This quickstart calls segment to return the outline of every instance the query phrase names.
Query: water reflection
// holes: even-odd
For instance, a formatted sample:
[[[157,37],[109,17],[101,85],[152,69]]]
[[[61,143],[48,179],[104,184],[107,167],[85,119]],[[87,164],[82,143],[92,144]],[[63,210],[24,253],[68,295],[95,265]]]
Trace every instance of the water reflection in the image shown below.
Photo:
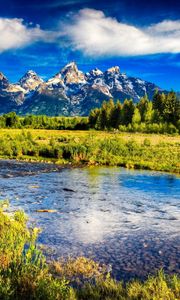
[[[1,198],[10,198],[12,209],[22,208],[30,215],[30,221],[43,228],[39,241],[49,246],[53,249],[52,255],[56,256],[67,255],[85,255],[113,265],[113,274],[117,277],[128,277],[143,276],[159,267],[163,267],[169,272],[180,271],[180,260],[179,256],[180,244],[179,236],[180,220],[180,179],[175,176],[156,172],[140,171],[133,171],[117,168],[89,168],[85,169],[65,169],[60,172],[41,173],[31,176],[20,177],[20,173],[10,178],[1,178],[0,183]],[[36,209],[57,209],[55,214],[37,213]],[[16,174],[19,167],[15,166]]]

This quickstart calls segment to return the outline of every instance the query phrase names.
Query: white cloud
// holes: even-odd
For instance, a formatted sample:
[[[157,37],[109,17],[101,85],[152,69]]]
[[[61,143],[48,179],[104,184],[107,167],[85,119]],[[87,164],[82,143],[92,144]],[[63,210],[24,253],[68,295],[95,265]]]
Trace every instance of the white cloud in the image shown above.
[[[58,43],[63,48],[67,47],[74,50],[80,50],[85,54],[91,56],[131,56],[162,53],[180,53],[180,20],[175,21],[169,20],[165,20],[159,23],[150,25],[142,28],[120,22],[119,22],[114,18],[105,16],[105,14],[101,11],[86,8],[81,10],[75,15],[69,12],[69,18],[67,22],[61,23],[58,29],[50,31],[41,29],[39,25],[33,26],[33,23],[25,24],[23,19],[13,18],[15,19],[0,18],[0,53],[10,49],[15,49],[27,46],[37,41]]]
[[[125,55],[130,56],[151,54],[164,53],[180,53],[180,20],[176,21],[168,20],[142,28],[122,23],[111,17],[106,17],[103,12],[92,9],[81,9],[78,14],[74,16],[73,22],[69,24],[68,23],[64,24],[64,34],[69,37],[72,47],[76,50],[80,50],[91,56],[103,56],[107,55],[116,56]]]
[[[19,19],[15,18],[11,19],[5,18],[0,18],[0,52],[7,51],[5,50],[20,48],[41,40],[47,41],[51,41],[53,37],[48,31],[45,31],[41,30],[39,26],[32,27],[32,24],[25,25],[23,22],[23,19]]]

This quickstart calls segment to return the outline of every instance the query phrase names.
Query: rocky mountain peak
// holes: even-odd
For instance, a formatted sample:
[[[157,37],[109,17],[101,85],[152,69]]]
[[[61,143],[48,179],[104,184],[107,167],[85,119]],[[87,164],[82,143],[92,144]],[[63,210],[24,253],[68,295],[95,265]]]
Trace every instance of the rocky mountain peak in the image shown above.
[[[6,79],[6,78],[2,72],[0,72],[0,80]]]
[[[28,70],[25,74],[25,75],[30,76],[37,76],[37,73],[36,72],[32,70]]]
[[[120,73],[120,69],[119,66],[115,66],[110,68],[106,71],[109,73],[116,73],[116,74]]]
[[[35,90],[42,82],[43,84],[43,80],[37,75],[37,73],[32,70],[30,70],[26,72],[23,77],[19,80],[18,84],[24,89],[28,91],[30,91]]]
[[[9,81],[8,80],[2,72],[0,72],[0,88],[3,89],[8,87],[9,83]]]
[[[44,82],[34,71],[30,70],[23,76],[17,84],[11,84],[4,75],[0,72],[0,113],[11,111],[16,111],[17,113],[25,115],[31,113],[53,115],[88,115],[90,110],[101,105],[104,100],[108,100],[112,98],[116,101],[118,99],[122,101],[127,98],[132,98],[134,102],[136,102],[147,93],[149,100],[153,98],[154,92],[157,87],[155,84],[121,73],[119,67],[115,66],[103,72],[97,68],[94,69],[85,74],[79,70],[75,62],[71,62],[64,67],[59,73]]]
[[[64,76],[68,73],[74,72],[77,73],[79,72],[78,68],[75,62],[71,62],[67,64],[61,69],[60,74],[64,75]]]
[[[103,75],[103,73],[100,69],[96,68],[92,70],[88,73],[92,76],[95,77],[97,77]]]
[[[30,78],[39,78],[39,77],[36,72],[32,70],[28,70],[23,76],[20,80],[20,81],[24,79],[26,79],[26,80]]]
[[[75,62],[71,62],[65,66],[61,71],[60,73],[62,76],[64,80],[65,84],[78,84],[85,83],[85,76],[83,72],[79,71],[77,66]]]

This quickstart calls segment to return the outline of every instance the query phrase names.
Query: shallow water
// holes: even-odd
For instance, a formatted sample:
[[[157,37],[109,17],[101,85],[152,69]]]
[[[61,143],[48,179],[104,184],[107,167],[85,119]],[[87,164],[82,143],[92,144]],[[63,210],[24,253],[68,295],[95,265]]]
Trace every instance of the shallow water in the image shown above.
[[[0,167],[0,199],[9,198],[11,205],[11,210],[22,209],[29,215],[31,224],[42,227],[42,232],[39,237],[39,242],[45,244],[52,250],[47,252],[50,258],[71,255],[84,255],[112,266],[113,275],[117,278],[126,279],[135,277],[144,278],[149,272],[153,273],[162,266],[168,274],[175,272],[180,274],[180,179],[174,175],[149,171],[131,171],[123,168],[95,167],[91,168],[55,170],[54,166],[40,165],[42,166],[11,162],[2,166],[2,161]],[[36,209],[53,209],[58,211],[54,213],[37,213]]]

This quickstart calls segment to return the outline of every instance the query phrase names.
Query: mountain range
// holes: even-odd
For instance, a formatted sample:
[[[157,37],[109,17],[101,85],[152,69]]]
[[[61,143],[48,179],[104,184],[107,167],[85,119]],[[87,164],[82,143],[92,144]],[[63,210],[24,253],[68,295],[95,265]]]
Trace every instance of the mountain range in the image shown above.
[[[151,100],[156,89],[164,91],[154,84],[134,77],[130,77],[125,74],[120,72],[120,68],[117,66],[110,68],[104,72],[96,68],[86,73],[79,70],[75,62],[70,62],[54,76],[46,81],[41,78],[33,71],[29,71],[16,83],[10,83],[3,73],[0,73],[0,114],[6,113],[13,111],[21,115],[32,114],[39,115],[43,114],[52,116],[55,115],[87,115],[92,108],[99,107],[104,100],[113,99],[116,101],[118,98],[121,102],[126,98],[132,98],[135,103],[146,93]]]

